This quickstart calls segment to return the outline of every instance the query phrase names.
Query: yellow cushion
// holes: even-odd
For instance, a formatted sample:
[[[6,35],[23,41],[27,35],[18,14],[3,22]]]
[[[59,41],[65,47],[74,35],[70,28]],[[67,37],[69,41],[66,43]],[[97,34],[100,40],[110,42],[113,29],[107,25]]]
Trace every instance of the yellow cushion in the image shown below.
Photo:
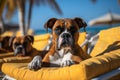
[[[0,60],[0,70],[1,72],[1,67],[4,62],[1,58]]]
[[[85,41],[86,37],[86,32],[81,32],[83,33],[79,33],[78,45],[79,44],[80,45]],[[87,46],[88,45],[84,46],[81,48],[85,51],[83,52],[87,52]]]
[[[13,52],[10,53],[4,53],[0,54],[0,59],[7,57],[15,56],[13,54]]]
[[[120,27],[115,27],[117,28],[113,28],[106,30],[102,30],[100,33],[99,38],[92,52],[91,51],[91,56],[95,56],[99,54],[103,54],[109,51],[114,50],[118,48],[119,48],[120,44]]]
[[[100,33],[105,37],[100,37],[100,41],[102,41],[101,45],[99,42],[99,46],[98,44],[99,40],[96,45],[98,45],[98,46],[96,46],[100,49],[99,47],[103,48],[102,51],[100,51],[96,52],[94,56],[98,53],[104,52],[104,50],[106,50],[104,55],[99,56],[88,59],[76,65],[73,65],[69,67],[57,68],[43,68],[37,71],[32,71],[27,68],[27,63],[4,63],[2,66],[2,71],[6,74],[19,80],[41,80],[39,79],[48,80],[88,80],[94,77],[98,76],[102,74],[110,71],[116,68],[120,67],[120,52],[119,41],[120,41],[118,37],[115,39],[109,41],[110,38],[107,38],[104,36],[110,37],[112,37],[108,35]],[[118,28],[120,27],[106,30],[107,31],[111,34],[112,33],[118,32],[120,28]],[[107,47],[109,46],[115,42],[117,41],[117,45],[114,47]],[[114,37],[115,38],[118,34],[115,34]],[[107,50],[106,49],[108,48],[111,48]],[[96,49],[94,48],[94,50],[98,50]],[[102,39],[105,38],[106,38],[106,39]],[[105,33],[107,33],[106,31]],[[108,39],[108,41],[106,40]]]
[[[9,31],[4,32],[1,36],[11,36],[15,35],[15,32]],[[29,35],[33,35],[34,33],[32,29],[29,29],[27,33]],[[21,36],[21,31],[17,31],[16,34],[16,36]]]
[[[49,37],[50,39],[50,34],[44,34],[40,35],[35,35],[34,38],[34,42],[33,47],[37,49],[38,50],[42,50],[48,43]]]
[[[13,36],[14,33],[11,31],[8,31],[4,32],[1,36],[5,37],[6,36]]]
[[[113,53],[108,53],[104,55],[96,57],[94,57],[90,59],[83,61],[80,63],[76,65],[73,65],[69,67],[57,68],[42,68],[37,71],[32,71],[27,68],[27,63],[6,63],[2,65],[2,71],[6,74],[17,79],[18,80],[88,80],[99,75],[107,72],[116,68],[120,67],[120,50],[116,50],[116,51],[111,52]]]
[[[26,57],[28,56],[24,57],[9,57],[3,58],[4,62],[13,63],[13,62],[16,63],[24,63],[29,62],[33,59],[30,57]]]
[[[0,59],[0,70],[1,72],[1,67],[3,63],[27,63],[31,61],[33,59],[30,57],[12,57],[14,56],[10,57],[6,57],[5,55],[5,57],[6,58]]]

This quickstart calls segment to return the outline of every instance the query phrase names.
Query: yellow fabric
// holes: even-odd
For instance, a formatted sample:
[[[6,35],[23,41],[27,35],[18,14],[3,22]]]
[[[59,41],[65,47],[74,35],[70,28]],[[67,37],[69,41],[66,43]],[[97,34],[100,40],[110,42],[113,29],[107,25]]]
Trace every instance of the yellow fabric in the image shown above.
[[[21,63],[30,62],[32,58],[28,57],[7,57],[2,59],[5,61],[3,62],[14,63],[12,62],[17,63]]]
[[[93,50],[91,55],[94,56],[101,53],[107,53],[105,54],[100,56],[94,57],[91,58],[83,61],[76,65],[73,65],[69,67],[57,68],[42,68],[37,71],[32,71],[27,68],[28,63],[4,63],[2,66],[2,72],[3,72],[8,75],[12,77],[17,79],[18,80],[90,80],[92,78],[100,75],[110,71],[116,68],[120,67],[120,34],[120,27],[116,27],[118,28],[107,29],[109,30],[104,30],[100,32],[100,37],[96,45],[95,46],[94,50]],[[35,39],[35,41],[39,40],[39,37]],[[36,46],[34,43],[34,46],[38,47],[37,43]],[[112,46],[112,44],[115,44],[115,46]],[[79,40],[78,43],[80,43]],[[110,39],[112,40],[109,40]]]
[[[91,51],[91,56],[95,56],[99,54],[104,54],[104,53],[115,49],[120,48],[120,27],[115,27],[117,28],[113,28],[106,30],[102,30],[100,33],[99,38],[92,52]]]
[[[48,43],[49,37],[50,39],[50,34],[45,34],[41,35],[35,35],[34,38],[34,42],[33,47],[37,49],[38,50],[42,50]]]
[[[15,35],[15,32],[9,31],[7,31],[5,32],[0,36],[11,36],[16,35],[17,36],[21,36],[21,31],[17,31]],[[34,33],[35,32],[31,29],[29,29],[27,33],[29,35],[33,35]]]
[[[0,60],[0,70],[1,72],[1,67],[4,62],[1,58]]]
[[[86,33],[84,32],[80,33],[79,32],[79,36],[78,43],[79,45],[83,43],[85,41],[86,37]]]
[[[10,57],[5,56],[4,58],[0,59],[0,70],[1,72],[1,67],[3,63],[14,63],[12,62],[17,63],[27,63],[31,61],[33,59],[29,57],[15,57],[11,56],[13,57],[9,56]]]
[[[42,68],[37,71],[32,71],[27,68],[27,63],[7,63],[3,64],[2,69],[3,72],[8,75],[17,79],[18,80],[88,80],[92,78],[102,74],[106,72],[110,71],[116,68],[120,67],[120,50],[117,50],[113,51],[104,55],[96,57],[91,58],[87,60],[83,61],[80,63],[76,65],[73,65],[69,67],[57,68]]]
[[[9,57],[13,56],[13,52],[9,53],[4,53],[0,54],[0,59],[7,57]]]
[[[10,31],[8,31],[4,32],[1,36],[4,36],[2,37],[7,36],[12,36],[14,33]]]
[[[86,32],[81,32],[83,33],[79,33],[78,45],[79,44],[80,45],[85,41],[86,37]],[[87,46],[88,45],[82,47],[82,48],[84,51],[85,53],[87,50]]]

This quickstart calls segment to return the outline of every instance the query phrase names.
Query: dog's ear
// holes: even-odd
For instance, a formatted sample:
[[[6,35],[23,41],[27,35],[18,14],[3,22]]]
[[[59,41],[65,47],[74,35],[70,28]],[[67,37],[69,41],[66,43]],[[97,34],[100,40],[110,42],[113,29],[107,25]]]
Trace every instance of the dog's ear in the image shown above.
[[[9,41],[10,37],[11,36],[6,36],[2,39],[8,41]]]
[[[45,23],[44,28],[49,29],[47,28],[52,29],[53,27],[53,26],[55,23],[57,19],[58,18],[52,18],[50,19]]]
[[[87,26],[86,22],[81,18],[77,17],[73,19],[77,24],[79,27],[80,28],[82,28],[83,26],[85,32],[85,27]]]
[[[9,43],[10,48],[11,47],[13,43],[13,39],[14,40],[16,36],[12,36],[11,38],[10,36]]]
[[[6,37],[2,37],[1,42],[5,43],[9,41],[10,37],[11,36],[4,36]]]
[[[26,34],[25,39],[28,39],[33,45],[34,39],[35,38],[31,35],[27,35]]]

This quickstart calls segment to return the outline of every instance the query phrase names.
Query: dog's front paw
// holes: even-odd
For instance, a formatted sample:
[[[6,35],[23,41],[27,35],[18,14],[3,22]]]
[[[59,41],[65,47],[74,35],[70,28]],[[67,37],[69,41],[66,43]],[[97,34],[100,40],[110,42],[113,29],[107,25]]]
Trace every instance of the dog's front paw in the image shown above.
[[[60,65],[62,67],[69,66],[74,64],[74,61],[70,60],[65,60],[61,62]]]
[[[32,61],[28,64],[28,68],[32,70],[39,70],[37,69],[41,68],[42,63],[42,59],[41,56],[35,56]]]

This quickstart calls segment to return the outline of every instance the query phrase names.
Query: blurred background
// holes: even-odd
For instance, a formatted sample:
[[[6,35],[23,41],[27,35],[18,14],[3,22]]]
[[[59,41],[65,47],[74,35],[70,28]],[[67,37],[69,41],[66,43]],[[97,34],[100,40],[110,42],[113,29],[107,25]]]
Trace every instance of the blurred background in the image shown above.
[[[101,30],[113,27],[120,26],[120,0],[0,0],[0,33],[2,34],[6,31],[13,31],[15,32],[19,30],[21,31],[24,36],[30,28],[31,29],[34,31],[34,34],[42,34],[46,33],[46,30],[44,29],[44,25],[47,20],[54,17],[57,18],[69,18],[80,17],[84,19],[87,23],[88,25],[86,29],[87,32],[90,33],[95,34],[99,32]],[[98,21],[97,23],[96,21],[97,19]],[[103,22],[98,22],[100,21],[102,21]],[[83,31],[82,28],[81,31]]]

